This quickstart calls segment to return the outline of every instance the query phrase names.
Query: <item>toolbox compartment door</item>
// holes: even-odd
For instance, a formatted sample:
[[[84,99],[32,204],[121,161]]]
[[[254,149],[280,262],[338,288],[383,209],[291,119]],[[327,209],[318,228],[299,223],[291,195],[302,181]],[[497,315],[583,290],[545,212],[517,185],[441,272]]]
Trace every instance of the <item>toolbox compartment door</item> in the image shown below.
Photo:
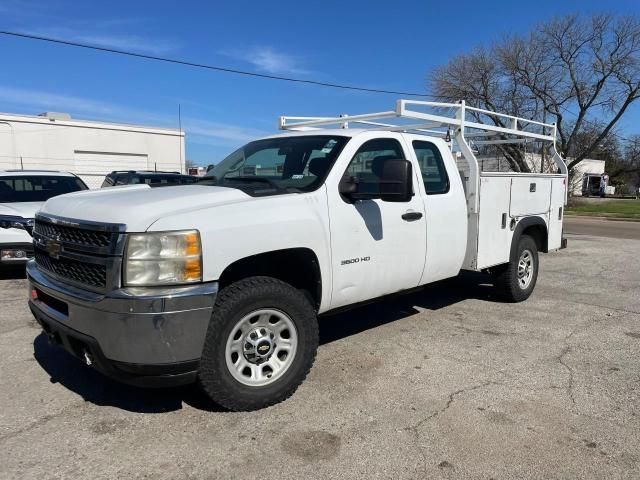
[[[551,198],[551,189],[552,179],[548,177],[520,176],[513,176],[511,179],[511,190],[510,217],[517,217],[531,215],[541,215],[545,214],[549,211]]]

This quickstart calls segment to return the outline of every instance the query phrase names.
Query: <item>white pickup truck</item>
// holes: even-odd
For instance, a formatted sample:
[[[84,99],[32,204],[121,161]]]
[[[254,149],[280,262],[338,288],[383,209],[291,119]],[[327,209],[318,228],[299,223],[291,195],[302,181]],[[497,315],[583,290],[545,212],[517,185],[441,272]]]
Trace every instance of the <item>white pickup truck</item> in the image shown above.
[[[323,118],[281,117],[282,134],[253,141],[228,156],[197,185],[156,188],[145,186],[122,187],[71,194],[49,200],[36,217],[34,233],[35,260],[27,264],[31,310],[51,340],[112,378],[140,385],[174,385],[197,381],[212,400],[231,410],[252,410],[273,404],[290,396],[311,369],[318,345],[318,314],[458,275],[461,270],[490,271],[505,301],[523,301],[533,292],[538,272],[538,253],[563,248],[562,221],[567,179],[565,164],[553,148],[556,174],[481,173],[467,137],[478,143],[512,143],[526,139],[554,144],[555,127],[459,105],[400,100],[393,111],[347,117]],[[483,116],[500,120],[492,125],[478,123]],[[455,157],[467,163],[462,175]]]
[[[0,271],[6,266],[18,264],[24,265],[33,254],[31,231],[33,227],[35,214],[48,199],[58,195],[84,190],[88,188],[80,178],[73,174],[66,172],[34,170],[6,170],[0,172]]]

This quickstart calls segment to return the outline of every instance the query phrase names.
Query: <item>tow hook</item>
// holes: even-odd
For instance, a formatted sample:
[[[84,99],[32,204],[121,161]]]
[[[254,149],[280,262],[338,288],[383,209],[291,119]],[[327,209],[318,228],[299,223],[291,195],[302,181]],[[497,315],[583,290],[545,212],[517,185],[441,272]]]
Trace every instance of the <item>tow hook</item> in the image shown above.
[[[93,363],[93,358],[91,354],[88,350],[85,349],[83,352],[84,360],[87,366],[91,366]]]

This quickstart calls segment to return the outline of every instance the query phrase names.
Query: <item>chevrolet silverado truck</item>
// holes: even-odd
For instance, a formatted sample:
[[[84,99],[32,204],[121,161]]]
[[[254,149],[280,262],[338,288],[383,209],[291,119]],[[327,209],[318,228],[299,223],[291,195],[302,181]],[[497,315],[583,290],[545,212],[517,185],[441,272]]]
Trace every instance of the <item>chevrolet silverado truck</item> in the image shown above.
[[[48,200],[36,217],[34,232],[35,259],[28,264],[29,307],[51,341],[112,378],[138,385],[175,385],[197,382],[213,401],[231,410],[251,410],[268,406],[290,397],[311,369],[318,346],[318,315],[458,275],[463,270],[490,272],[503,299],[514,302],[526,300],[534,289],[538,273],[538,254],[563,248],[562,223],[567,181],[566,165],[555,150],[555,126],[468,107],[464,102],[449,104],[399,100],[394,110],[363,115],[332,117],[280,117],[282,134],[253,141],[230,154],[196,185],[155,188],[144,185],[80,192]],[[552,145],[554,173],[480,172],[474,152],[481,145],[515,146],[523,139]]]

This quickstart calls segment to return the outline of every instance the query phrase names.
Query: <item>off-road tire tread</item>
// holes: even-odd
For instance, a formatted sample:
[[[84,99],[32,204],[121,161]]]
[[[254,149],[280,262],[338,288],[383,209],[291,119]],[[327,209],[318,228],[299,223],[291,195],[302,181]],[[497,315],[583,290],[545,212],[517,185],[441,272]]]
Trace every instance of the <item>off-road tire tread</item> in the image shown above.
[[[214,402],[231,411],[249,411],[267,407],[285,400],[291,396],[305,379],[314,363],[319,340],[318,324],[315,310],[305,294],[286,283],[275,278],[262,276],[255,276],[238,281],[224,288],[218,293],[205,340],[198,376],[198,384]],[[230,320],[235,315],[235,310],[258,296],[270,296],[276,303],[280,298],[293,303],[305,314],[299,320],[304,321],[305,335],[305,344],[298,343],[298,355],[302,355],[302,365],[300,370],[280,391],[265,398],[257,396],[251,399],[239,397],[238,391],[221,380],[223,374],[228,372],[225,362],[212,361],[209,354],[216,351],[216,343],[221,342],[216,333],[224,330]],[[300,343],[303,336],[299,332],[298,336]],[[277,307],[277,305],[264,305],[268,307]]]

